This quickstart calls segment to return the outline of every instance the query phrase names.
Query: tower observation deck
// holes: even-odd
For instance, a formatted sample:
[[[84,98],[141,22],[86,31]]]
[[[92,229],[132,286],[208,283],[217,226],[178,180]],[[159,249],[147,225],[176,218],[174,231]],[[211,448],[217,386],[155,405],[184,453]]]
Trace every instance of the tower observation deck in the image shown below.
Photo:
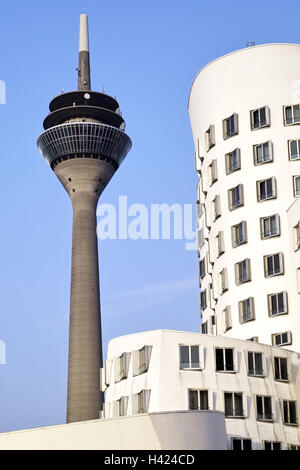
[[[87,14],[82,14],[80,18],[79,60],[78,73],[78,90],[61,94],[53,99],[49,105],[50,113],[45,119],[43,124],[45,130],[38,139],[37,144],[40,151],[66,190],[72,202],[73,210],[72,260],[71,281],[68,380],[67,422],[85,421],[99,418],[103,403],[100,380],[100,370],[102,366],[102,347],[98,255],[98,246],[96,232],[96,209],[99,197],[131,148],[131,141],[125,132],[125,122],[121,115],[118,102],[108,94],[91,91],[88,24]]]

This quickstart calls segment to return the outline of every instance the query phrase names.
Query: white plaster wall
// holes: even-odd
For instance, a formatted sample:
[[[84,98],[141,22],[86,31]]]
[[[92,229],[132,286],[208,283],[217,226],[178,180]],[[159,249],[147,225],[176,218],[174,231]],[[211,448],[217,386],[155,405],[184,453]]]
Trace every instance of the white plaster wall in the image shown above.
[[[149,407],[149,413],[188,409],[188,388],[207,389],[209,393],[209,410],[224,412],[224,392],[243,392],[245,418],[226,419],[226,430],[229,441],[232,436],[251,438],[253,443],[253,448],[260,448],[263,440],[281,441],[283,446],[300,443],[299,427],[282,425],[282,399],[299,400],[299,385],[295,385],[299,377],[299,359],[298,354],[283,348],[276,348],[271,346],[219,336],[203,335],[196,333],[159,330],[135,334],[113,339],[108,346],[108,360],[118,357],[124,352],[133,350],[148,345],[153,346],[148,372],[132,378],[130,370],[127,378],[118,383],[112,381],[106,392],[105,403],[111,403],[124,395],[129,397],[128,415],[131,413],[130,402],[131,395],[145,386],[151,389]],[[179,344],[192,345],[201,345],[201,360],[203,367],[203,371],[181,371],[179,365]],[[215,347],[234,347],[235,355],[236,373],[215,372]],[[274,423],[265,423],[256,421],[255,395],[272,395],[274,403],[273,411],[275,418]],[[265,359],[265,377],[249,377],[247,373],[246,355],[248,350],[262,352]],[[288,383],[274,381],[273,362],[273,356],[287,357],[289,364],[289,373],[290,379]],[[298,417],[300,411],[298,405]]]
[[[226,439],[224,417],[221,413],[201,412],[162,413],[150,415],[146,414],[121,418],[83,422],[0,434],[0,450],[130,450],[194,450],[222,450],[226,449]],[[107,452],[108,457],[112,455]]]
[[[189,110],[196,152],[196,166],[204,183],[208,178],[208,166],[214,158],[218,160],[218,181],[208,188],[205,196],[200,190],[200,196],[208,212],[215,196],[220,194],[222,216],[213,223],[207,234],[208,241],[200,252],[201,259],[208,250],[208,244],[212,245],[219,230],[224,230],[225,246],[225,254],[216,259],[210,273],[203,280],[202,285],[205,289],[211,281],[215,286],[218,274],[225,266],[228,270],[229,290],[222,295],[216,295],[216,301],[203,313],[204,321],[211,312],[219,315],[226,306],[231,305],[233,326],[226,334],[227,336],[246,339],[257,335],[261,343],[271,344],[271,334],[292,330],[293,342],[289,349],[300,350],[300,334],[297,325],[297,313],[290,302],[289,314],[270,318],[268,314],[267,301],[267,294],[287,290],[289,299],[293,297],[289,233],[286,211],[294,200],[292,180],[292,175],[300,175],[300,161],[289,162],[287,140],[300,138],[300,125],[283,126],[283,106],[300,102],[299,84],[300,74],[300,45],[292,44],[270,44],[243,49],[222,57],[209,64],[200,71],[192,85],[189,102]],[[277,252],[284,252],[285,275],[265,279],[264,274],[263,256]],[[281,217],[281,236],[261,241],[259,218],[278,213]],[[278,198],[258,203],[256,193],[256,181],[276,176]],[[269,141],[273,142],[274,158],[273,162],[255,166],[253,162],[253,145]],[[250,122],[250,111],[267,105],[271,110],[271,126],[251,131]],[[251,296],[255,298],[256,320],[240,325],[238,313],[238,302]],[[246,258],[251,258],[252,281],[240,286],[235,285],[234,264]],[[231,247],[231,227],[243,220],[247,220],[248,243],[236,248]],[[228,208],[228,190],[241,183],[244,187],[244,206],[230,212]],[[239,117],[239,134],[224,141],[221,121],[236,112]],[[225,170],[225,154],[236,148],[241,148],[241,169],[227,176]],[[216,144],[209,152],[205,152],[204,135],[210,124],[215,126]],[[218,322],[218,334],[224,334],[223,326]],[[203,217],[199,224],[206,225]],[[197,157],[203,157],[202,163]]]

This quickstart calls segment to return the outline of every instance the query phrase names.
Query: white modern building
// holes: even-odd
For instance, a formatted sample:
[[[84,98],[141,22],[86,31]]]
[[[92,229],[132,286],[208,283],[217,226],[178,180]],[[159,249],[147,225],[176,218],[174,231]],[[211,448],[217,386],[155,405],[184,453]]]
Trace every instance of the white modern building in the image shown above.
[[[299,375],[300,355],[287,349],[240,340],[197,333],[157,330],[119,337],[110,341],[105,369],[106,382],[105,419],[155,412],[159,413],[189,410],[192,414],[200,411],[225,413],[227,449],[257,449],[284,450],[300,448],[300,430],[298,424],[300,398]],[[205,429],[195,426],[193,431],[200,439]],[[220,431],[215,427],[216,439],[220,440]],[[175,429],[174,434],[183,430]],[[212,449],[217,447],[214,442]]]
[[[287,211],[293,212],[293,227],[298,225],[300,214],[292,205],[300,193],[300,44],[268,44],[239,50],[211,62],[198,73],[191,88],[189,103],[189,110],[196,153],[196,168],[199,174],[198,195],[199,260],[200,304],[203,321],[201,327],[203,333],[223,335],[281,346],[300,351],[300,324],[298,292],[296,288],[295,249],[291,237]]]

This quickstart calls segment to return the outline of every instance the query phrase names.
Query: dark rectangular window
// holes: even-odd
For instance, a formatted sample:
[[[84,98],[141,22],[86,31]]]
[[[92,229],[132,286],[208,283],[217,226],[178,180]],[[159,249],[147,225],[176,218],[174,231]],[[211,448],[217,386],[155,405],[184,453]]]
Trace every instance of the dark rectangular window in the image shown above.
[[[287,359],[285,358],[279,357],[275,357],[274,359],[275,379],[276,380],[284,380],[284,381],[288,380],[288,376]]]
[[[257,419],[260,420],[265,420],[270,421],[268,420],[273,420],[272,411],[271,397],[267,396],[258,396],[256,397],[257,415]]]
[[[243,408],[242,393],[225,393],[224,395],[225,409],[225,416],[228,417],[244,417]]]
[[[200,368],[199,347],[198,345],[193,345],[189,346],[181,345],[180,348],[180,368],[183,369],[198,369]]]
[[[220,348],[216,348],[216,370],[219,371],[234,371],[233,353],[233,349],[229,348],[224,348],[226,349]]]
[[[256,375],[260,376],[263,375],[263,366],[262,353],[250,352],[248,352],[248,374],[251,375]]]
[[[208,391],[206,390],[189,390],[189,409],[192,410],[208,410]]]

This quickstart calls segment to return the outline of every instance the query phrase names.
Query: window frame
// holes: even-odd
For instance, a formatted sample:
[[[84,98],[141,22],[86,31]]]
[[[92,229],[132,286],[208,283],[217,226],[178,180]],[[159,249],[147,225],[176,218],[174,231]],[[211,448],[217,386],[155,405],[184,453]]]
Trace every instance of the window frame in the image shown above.
[[[273,406],[273,402],[272,398],[274,398],[270,395],[255,395],[256,416],[256,421],[268,422],[274,422]],[[258,401],[257,403],[258,398],[262,398],[262,409],[263,413],[261,414],[258,413]],[[271,412],[270,413],[266,413],[265,408],[266,410],[266,406],[265,399],[269,399],[270,401],[270,408]]]
[[[297,180],[299,179],[300,182],[300,175],[294,175],[293,178],[293,187],[294,197],[300,197],[300,191],[299,189],[299,194],[297,194]]]
[[[225,391],[223,393],[224,409],[224,411],[225,419],[246,418],[245,417],[244,405],[243,392]],[[226,395],[231,395],[231,407],[232,413],[230,414],[226,414]],[[239,414],[236,413],[240,411],[236,405],[236,396],[238,396],[241,402],[241,413]]]
[[[288,141],[288,147],[289,161],[295,161],[300,160],[300,139],[291,139],[289,140]],[[292,158],[292,149],[291,149],[293,141],[294,142],[296,142],[297,150],[297,154],[296,152],[297,157],[296,158]]]
[[[251,377],[265,377],[265,361],[264,354],[260,351],[248,350],[247,352],[246,350],[247,356],[247,375]],[[256,355],[260,355],[261,357],[261,369],[257,368],[256,361]],[[249,355],[252,354],[252,358],[253,364],[255,368],[254,369],[250,369],[249,362]]]
[[[265,105],[265,106],[251,110],[250,111],[250,126],[252,131],[267,127],[270,127],[270,109],[268,105]],[[256,127],[255,126],[254,117],[254,113],[262,111],[263,109],[265,112],[265,124],[260,125]],[[260,113],[259,114],[259,123],[261,122]]]
[[[244,220],[242,220],[242,221],[237,224],[236,224],[231,227],[231,231],[232,247],[235,248],[243,244],[247,243],[247,222]],[[241,230],[243,238],[239,237],[238,239],[236,236],[236,234],[239,229],[238,228],[240,225],[242,228]]]
[[[268,216],[262,217],[260,219],[260,223],[261,239],[263,240],[275,237],[280,236],[281,232],[280,219],[280,215],[278,214],[273,214]],[[274,233],[271,233],[270,235],[266,235],[264,232],[264,223],[268,218],[269,220],[270,230],[269,233],[271,232],[271,221],[270,219],[273,217],[275,217],[275,222],[276,230],[278,230]]]
[[[257,202],[263,202],[277,198],[277,188],[276,179],[275,177],[271,177],[269,178],[260,180],[256,182],[257,196]],[[265,189],[267,190],[268,181],[271,181],[272,192],[271,193],[265,192],[266,197],[262,198],[261,188],[261,184],[265,182]]]
[[[215,356],[215,368],[216,372],[227,373],[236,373],[235,362],[235,350],[234,348],[220,347],[216,347],[214,348]],[[223,369],[218,369],[217,366],[217,350],[222,350],[223,352]],[[229,363],[230,366],[232,366],[232,369],[227,369],[226,356],[226,350],[231,350],[232,352],[232,364]]]
[[[270,140],[258,144],[254,144],[253,147],[253,153],[254,165],[257,166],[264,165],[262,164],[272,163],[274,160],[273,144]],[[267,159],[266,160],[264,156],[262,161],[259,161],[259,157],[258,154],[259,148],[263,148],[263,156],[264,154],[264,147],[267,143],[268,149],[268,156],[271,157]]]
[[[235,278],[235,282],[237,286],[244,284],[251,281],[251,262],[249,258],[245,258],[245,259],[241,261],[234,264]],[[245,276],[241,275],[241,271],[244,272],[244,268],[243,266],[245,263],[245,271],[246,275]]]
[[[208,389],[189,388],[188,391],[188,409],[191,411],[198,411],[196,410],[202,411],[206,411],[210,409],[210,403]],[[191,408],[191,392],[197,392],[197,404],[198,404],[197,408]],[[206,395],[206,399],[207,407],[203,407],[200,405],[204,403],[203,402],[201,398],[201,394],[202,394],[205,393]]]
[[[275,346],[279,347],[289,345],[293,344],[292,343],[292,335],[291,331],[283,331],[285,332],[276,333],[272,334],[272,345]],[[282,336],[286,334],[287,336],[287,341],[285,342],[281,342],[280,344],[276,344],[276,337]]]
[[[295,400],[282,400],[282,420],[284,425],[293,426],[297,426],[298,424],[298,412],[297,401]],[[295,408],[294,412],[295,416],[295,421],[291,421],[291,412],[290,405],[293,404]],[[287,421],[286,418],[286,412],[287,410]],[[285,403],[286,404],[286,411],[285,409]]]
[[[285,270],[284,269],[284,257],[282,252],[277,252],[279,253],[273,253],[269,255],[265,255],[263,259],[264,259],[264,272],[265,278],[269,278],[281,275],[284,275]],[[268,258],[276,256],[279,255],[279,265],[280,269],[279,272],[274,272],[273,274],[269,274],[268,271]],[[274,259],[272,262],[273,266],[274,264]]]
[[[202,349],[200,345],[194,344],[179,344],[179,370],[187,371],[191,371],[195,370],[198,371],[203,369],[201,361],[202,353]],[[188,356],[189,362],[185,363],[181,361],[182,356],[181,355],[181,348],[182,348],[187,346],[188,350]],[[197,348],[198,350],[198,362],[192,362],[192,348]],[[187,366],[185,365],[189,365],[189,367],[184,367],[182,366]]]
[[[205,133],[205,142],[206,152],[209,152],[210,149],[215,146],[216,142],[215,137],[215,126],[213,125],[209,125],[209,127]]]
[[[209,165],[208,164],[209,176],[210,186],[211,186],[216,182],[218,181],[218,174],[217,159],[213,159]]]
[[[298,107],[300,114],[300,104],[298,103],[294,104],[286,105],[283,106],[283,111],[284,125],[287,126],[291,126],[300,124],[300,117],[299,115],[299,120],[295,121],[294,118],[295,120],[294,114],[295,116],[294,108],[297,107]],[[291,108],[292,122],[287,122],[287,115],[286,110],[289,108]]]
[[[238,134],[239,132],[239,122],[238,115],[237,113],[233,113],[228,117],[224,119],[223,119],[222,123],[223,131],[223,139],[226,140]],[[230,132],[229,130],[231,126],[229,125],[232,118],[233,120],[233,130]]]
[[[236,148],[226,154],[225,155],[225,163],[226,175],[229,175],[241,169],[241,153],[240,148]],[[233,165],[230,165],[231,157],[233,160],[233,156],[235,153],[236,157],[237,164],[236,162],[236,167],[233,168]]]
[[[242,300],[238,302],[239,316],[239,320],[240,324],[244,324],[249,322],[255,320],[255,306],[254,297],[249,297],[247,298]],[[246,302],[248,302],[249,300],[250,310],[250,316],[251,317],[247,318],[247,313],[245,314],[244,310],[244,306]]]
[[[281,292],[272,293],[267,295],[268,305],[268,309],[269,317],[276,317],[282,315],[288,314],[288,296],[287,291],[279,291]],[[272,298],[276,296],[280,296],[278,295],[283,294],[283,304],[284,310],[281,312],[273,313],[272,310]],[[279,304],[278,300],[277,299],[277,304]]]
[[[283,382],[289,382],[289,369],[288,358],[279,356],[274,356],[272,361],[273,365],[274,380],[276,381]],[[285,377],[282,370],[286,369],[286,375]],[[276,376],[276,372],[277,367],[278,369],[279,376]],[[285,365],[283,369],[281,362],[284,361]],[[278,360],[278,366],[276,366],[276,360]]]
[[[228,190],[228,200],[229,210],[232,211],[244,206],[244,198],[243,183],[242,185],[241,183],[236,186]],[[234,194],[236,190],[239,190],[239,198],[233,197]],[[239,201],[239,203],[233,201],[236,199],[236,201]]]

